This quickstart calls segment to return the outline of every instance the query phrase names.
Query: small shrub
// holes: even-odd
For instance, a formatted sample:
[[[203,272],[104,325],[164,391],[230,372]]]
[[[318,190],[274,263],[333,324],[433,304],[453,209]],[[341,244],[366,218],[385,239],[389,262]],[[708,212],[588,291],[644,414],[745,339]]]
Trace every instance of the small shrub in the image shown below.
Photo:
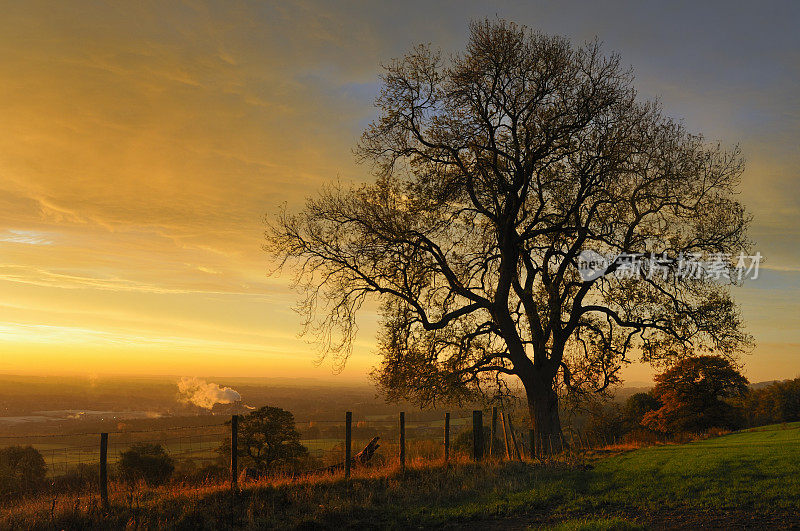
[[[122,480],[131,485],[143,481],[152,486],[162,485],[169,479],[175,468],[173,460],[162,446],[157,444],[139,443],[132,446],[129,450],[122,452],[118,468]]]
[[[13,446],[0,449],[0,495],[6,496],[26,494],[41,488],[44,482],[46,474],[46,464],[40,452],[31,446]]]

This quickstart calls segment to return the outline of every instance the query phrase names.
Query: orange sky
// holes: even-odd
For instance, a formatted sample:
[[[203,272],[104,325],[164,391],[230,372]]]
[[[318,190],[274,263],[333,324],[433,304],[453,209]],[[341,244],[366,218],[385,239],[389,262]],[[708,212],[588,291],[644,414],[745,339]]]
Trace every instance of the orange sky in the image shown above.
[[[433,42],[450,51],[463,46],[468,19],[496,14],[580,41],[598,36],[636,67],[638,85],[644,97],[660,96],[669,115],[683,118],[689,128],[727,144],[740,143],[748,160],[742,199],[756,216],[752,234],[767,262],[761,279],[738,291],[743,311],[759,347],[746,359],[747,374],[753,381],[799,376],[800,204],[798,169],[800,46],[791,21],[799,19],[792,4],[720,12],[721,6],[660,8],[634,3],[617,13],[583,4],[581,10],[548,3],[484,7],[479,4],[340,5],[190,1],[182,3],[4,3],[0,29],[0,373],[145,373],[150,374],[332,377],[330,364],[314,367],[315,349],[299,336],[300,320],[290,309],[295,299],[283,277],[266,278],[267,259],[260,250],[263,217],[284,201],[293,207],[326,180],[364,180],[368,171],[355,165],[350,152],[361,130],[372,117],[380,63],[398,55],[417,42]],[[374,363],[374,315],[366,310],[353,358],[339,379],[359,380]],[[634,366],[625,372],[631,382],[648,378],[650,369]]]

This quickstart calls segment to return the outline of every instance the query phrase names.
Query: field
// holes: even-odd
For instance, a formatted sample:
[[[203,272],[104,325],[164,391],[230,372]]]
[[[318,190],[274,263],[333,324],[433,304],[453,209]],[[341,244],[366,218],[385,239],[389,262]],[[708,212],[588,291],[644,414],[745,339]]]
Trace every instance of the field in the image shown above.
[[[441,466],[415,466],[403,473],[383,470],[357,472],[349,485],[339,476],[308,477],[245,485],[237,496],[220,486],[188,487],[174,486],[153,491],[114,491],[109,515],[103,515],[95,499],[39,500],[4,510],[0,527],[61,528],[145,526],[178,528],[247,527],[356,527],[387,528],[424,527],[600,529],[695,528],[702,525],[713,527],[785,528],[800,525],[800,423],[764,427],[681,445],[662,445],[638,449],[609,448],[583,460],[546,463],[490,462],[475,464],[460,460],[448,469]]]
[[[177,464],[207,465],[219,461],[217,450],[222,443],[230,439],[230,426],[217,420],[217,424],[144,429],[109,433],[108,462],[113,469],[121,454],[134,444],[143,442],[161,445]],[[99,433],[89,433],[0,436],[0,446],[30,445],[40,452],[45,460],[48,477],[52,479],[68,473],[77,465],[99,467]],[[308,450],[310,455],[318,459],[321,465],[329,465],[342,461],[345,428],[342,421],[329,420],[322,423],[315,421],[301,423],[300,430],[317,430],[307,437],[301,436],[301,442]],[[397,421],[384,416],[360,421],[354,424],[352,445],[355,451],[361,450],[374,436],[380,436],[380,445],[377,456],[382,464],[396,459],[399,446],[399,433]],[[443,420],[415,420],[406,423],[406,445],[408,458],[443,459]],[[472,430],[466,417],[451,419],[450,433],[454,439],[460,434]]]

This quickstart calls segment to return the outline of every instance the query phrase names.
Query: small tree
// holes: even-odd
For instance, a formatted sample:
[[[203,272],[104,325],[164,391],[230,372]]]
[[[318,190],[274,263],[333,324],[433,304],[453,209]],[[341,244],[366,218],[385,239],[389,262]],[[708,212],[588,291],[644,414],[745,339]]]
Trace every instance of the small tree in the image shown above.
[[[736,408],[725,400],[744,397],[748,390],[748,380],[727,360],[719,356],[704,355],[682,360],[663,373],[655,377],[656,385],[651,393],[663,404],[659,409],[645,414],[642,421],[644,426],[664,433],[701,432],[713,427],[722,428],[735,428],[738,422]]]
[[[46,464],[40,452],[31,446],[13,446],[0,449],[0,495],[13,495],[31,492],[43,484],[46,474]]]
[[[136,443],[129,450],[122,452],[118,467],[120,475],[125,482],[133,484],[143,481],[152,486],[162,485],[168,480],[174,470],[174,461],[160,444]]]
[[[300,435],[295,426],[294,418],[291,412],[275,407],[265,406],[242,417],[239,422],[238,443],[238,454],[244,464],[248,464],[254,466],[263,472],[274,471],[279,468],[296,469],[308,456],[308,451],[300,442]],[[216,451],[226,460],[230,458],[230,441],[225,441]]]

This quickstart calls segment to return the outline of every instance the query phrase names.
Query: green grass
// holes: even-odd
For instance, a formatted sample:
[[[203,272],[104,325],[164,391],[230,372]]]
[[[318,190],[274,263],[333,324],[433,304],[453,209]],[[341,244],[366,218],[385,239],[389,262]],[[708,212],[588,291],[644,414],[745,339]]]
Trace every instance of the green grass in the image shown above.
[[[782,509],[797,508],[800,491],[800,422],[781,426],[772,426],[753,431],[740,432],[679,446],[666,445],[642,449],[598,462],[587,486],[586,498],[613,504],[629,503],[630,497],[637,497],[636,505],[642,507],[677,507],[687,504],[697,507],[709,507],[719,509]]]
[[[615,517],[611,518],[589,518],[569,519],[562,522],[551,527],[552,531],[637,531],[647,529],[644,526]]]
[[[4,513],[0,527],[54,528],[117,528],[132,524],[148,527],[201,528],[230,527],[260,528],[267,527],[346,527],[401,528],[513,522],[515,526],[532,528],[625,530],[669,526],[695,527],[702,525],[717,528],[750,523],[753,527],[774,528],[800,522],[800,423],[756,429],[683,445],[662,445],[627,452],[586,463],[539,465],[527,463],[459,463],[448,470],[435,466],[407,470],[406,475],[376,469],[355,475],[349,484],[337,477],[311,478],[246,485],[236,497],[219,485],[197,488],[174,486],[152,491],[115,491],[110,514],[102,515],[95,498],[57,500],[54,508],[50,499],[21,505]]]

